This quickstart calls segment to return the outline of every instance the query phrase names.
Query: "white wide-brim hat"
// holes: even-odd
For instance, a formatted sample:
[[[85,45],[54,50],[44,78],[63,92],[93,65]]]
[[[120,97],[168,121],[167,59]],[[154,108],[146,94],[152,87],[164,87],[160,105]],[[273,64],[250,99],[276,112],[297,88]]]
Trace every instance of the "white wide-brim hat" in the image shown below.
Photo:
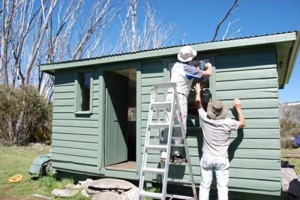
[[[180,51],[177,56],[178,60],[182,62],[188,62],[192,60],[197,54],[197,52],[190,46],[185,46],[181,48]]]

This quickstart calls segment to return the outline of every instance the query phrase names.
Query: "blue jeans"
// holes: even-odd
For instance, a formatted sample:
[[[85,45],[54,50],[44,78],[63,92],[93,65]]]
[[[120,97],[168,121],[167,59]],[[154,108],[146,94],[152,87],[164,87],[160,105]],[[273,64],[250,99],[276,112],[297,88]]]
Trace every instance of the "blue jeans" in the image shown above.
[[[218,196],[218,200],[228,200],[228,192],[229,170],[229,161],[227,157],[216,156],[204,153],[203,154],[203,155],[200,162],[201,172],[201,178],[199,196],[199,200],[209,200],[209,196],[210,188],[213,178],[213,173],[215,172],[217,182]]]

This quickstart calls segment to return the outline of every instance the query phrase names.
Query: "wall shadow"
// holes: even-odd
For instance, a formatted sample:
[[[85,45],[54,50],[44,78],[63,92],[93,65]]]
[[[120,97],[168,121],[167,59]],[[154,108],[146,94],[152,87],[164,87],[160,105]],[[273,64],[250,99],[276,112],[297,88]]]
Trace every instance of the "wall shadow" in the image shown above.
[[[235,153],[235,152],[238,148],[238,147],[241,143],[244,137],[244,134],[243,129],[239,129],[237,132],[237,136],[230,144],[228,150],[228,157],[230,162],[234,157]]]
[[[244,138],[244,133],[243,129],[238,129],[237,132],[237,137],[231,142],[229,146],[228,151],[229,162],[234,158],[235,152],[238,148]],[[238,116],[236,111],[237,110],[233,109],[231,111],[236,120],[238,120]]]

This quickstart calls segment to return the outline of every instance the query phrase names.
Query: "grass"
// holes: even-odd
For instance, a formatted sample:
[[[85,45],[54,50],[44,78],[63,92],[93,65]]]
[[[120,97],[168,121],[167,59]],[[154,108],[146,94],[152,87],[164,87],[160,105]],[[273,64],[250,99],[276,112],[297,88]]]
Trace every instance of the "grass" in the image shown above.
[[[300,148],[297,148],[293,149],[281,149],[281,154],[282,160],[288,161],[291,165],[295,165],[295,168],[294,168],[298,176],[300,176]]]
[[[35,180],[31,179],[31,177],[28,172],[30,166],[33,161],[37,156],[49,153],[49,147],[45,146],[39,148],[30,146],[26,147],[10,147],[0,144],[0,200],[38,200],[32,195],[37,194],[42,195],[50,197],[53,189],[58,188],[62,188],[68,184],[73,183],[73,179],[63,179],[59,181],[51,176],[45,176],[39,179]],[[295,170],[298,175],[300,175],[300,148],[296,149],[281,149],[282,160],[287,160],[290,164],[295,165]],[[9,183],[8,180],[11,177],[18,174],[23,176],[22,181],[17,183]],[[90,199],[84,197],[79,194],[78,196],[72,197],[72,200],[85,200]],[[57,200],[66,200],[71,198],[54,198]],[[148,189],[152,191],[157,189]]]
[[[42,195],[50,197],[53,189],[58,188],[62,188],[68,184],[73,183],[73,180],[69,179],[63,179],[59,181],[51,176],[45,176],[41,178],[36,180],[32,179],[28,171],[33,161],[37,156],[49,153],[49,147],[45,146],[37,147],[30,146],[26,147],[18,147],[14,146],[10,147],[0,144],[0,184],[0,199],[3,200],[34,200],[38,199],[32,196],[36,194]],[[23,176],[22,181],[15,183],[9,183],[8,180],[11,177],[18,174]],[[78,200],[84,200],[89,199],[78,195],[71,199]],[[55,198],[56,200],[60,200],[60,198]],[[62,199],[68,199],[67,197]]]

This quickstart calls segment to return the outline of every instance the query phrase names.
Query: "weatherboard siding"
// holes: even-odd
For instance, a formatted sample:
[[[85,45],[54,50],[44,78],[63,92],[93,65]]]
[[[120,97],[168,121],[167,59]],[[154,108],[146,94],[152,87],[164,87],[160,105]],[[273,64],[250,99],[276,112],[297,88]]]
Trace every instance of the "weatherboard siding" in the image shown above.
[[[92,114],[90,115],[76,115],[74,107],[75,105],[75,81],[77,77],[77,71],[57,71],[55,78],[54,98],[53,109],[52,148],[52,153],[53,167],[59,170],[74,171],[92,174],[99,174],[99,169],[98,164],[99,160],[98,156],[99,146],[99,124],[98,120],[99,116],[98,110],[99,104],[99,80],[96,78],[98,73],[94,73],[93,85]]]
[[[259,50],[257,51],[243,52],[221,55],[216,57],[215,85],[216,89],[215,94],[215,99],[222,99],[228,107],[231,108],[233,98],[238,97],[242,100],[242,107],[244,115],[246,119],[246,128],[241,132],[232,132],[230,139],[232,141],[239,137],[237,146],[234,150],[229,147],[229,157],[232,157],[230,169],[230,177],[229,186],[231,191],[246,191],[250,193],[259,193],[276,195],[280,195],[281,185],[280,158],[280,134],[278,92],[278,78],[275,52],[271,50]],[[230,111],[229,117],[233,117]]]
[[[278,82],[276,64],[276,59],[274,51],[264,50],[256,52],[234,53],[215,56],[214,92],[213,99],[221,99],[231,109],[233,98],[238,97],[242,99],[243,112],[246,119],[247,126],[243,131],[238,133],[233,131],[230,137],[231,145],[229,148],[229,155],[231,164],[229,185],[230,191],[243,192],[259,194],[279,195],[281,187],[280,160],[280,146],[278,96]],[[163,65],[157,63],[150,66],[143,66],[141,74],[142,79],[141,82],[142,91],[141,104],[141,145],[143,150],[147,122],[150,99],[150,92],[152,83],[164,82]],[[200,182],[200,168],[199,164],[201,155],[202,138],[201,129],[197,128],[189,128],[187,134],[187,138],[194,177],[198,186]],[[170,176],[174,178],[190,178],[189,171],[187,168],[180,166],[170,167]],[[159,158],[159,154],[154,153],[149,155],[150,165],[157,166],[157,161]],[[148,176],[147,178],[152,181],[156,180],[157,176]],[[160,94],[160,98],[164,98],[164,94]],[[231,111],[228,117],[233,117]]]

